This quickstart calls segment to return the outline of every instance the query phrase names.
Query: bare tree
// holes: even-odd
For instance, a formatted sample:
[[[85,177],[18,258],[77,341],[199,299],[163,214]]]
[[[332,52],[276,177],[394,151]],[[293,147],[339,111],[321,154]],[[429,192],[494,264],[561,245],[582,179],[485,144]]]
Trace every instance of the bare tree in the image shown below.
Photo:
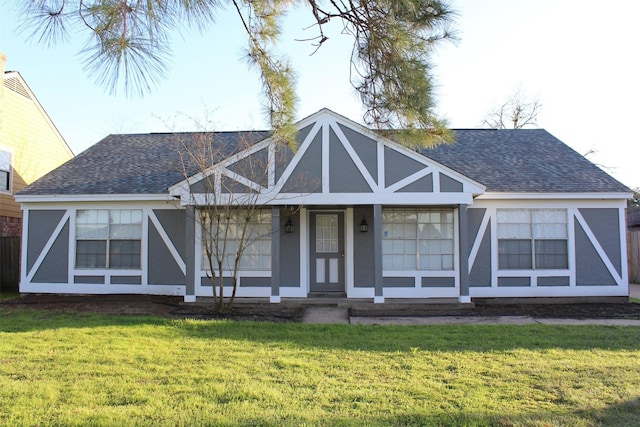
[[[506,129],[508,128],[519,129],[527,127],[535,127],[538,125],[537,120],[542,105],[538,97],[532,97],[528,95],[520,88],[516,88],[505,102],[498,106],[486,116],[482,123],[483,126],[495,129]]]
[[[201,267],[205,270],[213,290],[214,307],[216,311],[225,311],[231,308],[236,297],[240,272],[247,269],[271,270],[271,252],[270,237],[280,231],[272,225],[270,203],[276,197],[268,183],[273,183],[273,169],[269,162],[279,157],[291,158],[291,150],[287,147],[257,143],[262,136],[247,134],[235,142],[217,140],[218,134],[211,131],[194,134],[177,134],[177,148],[180,155],[180,171],[188,184],[189,202],[194,205],[193,216],[201,236]],[[231,295],[225,294],[225,289],[231,287]]]
[[[633,191],[633,195],[631,199],[629,199],[627,206],[628,210],[633,211],[640,211],[640,187],[635,187],[635,188],[631,190]]]

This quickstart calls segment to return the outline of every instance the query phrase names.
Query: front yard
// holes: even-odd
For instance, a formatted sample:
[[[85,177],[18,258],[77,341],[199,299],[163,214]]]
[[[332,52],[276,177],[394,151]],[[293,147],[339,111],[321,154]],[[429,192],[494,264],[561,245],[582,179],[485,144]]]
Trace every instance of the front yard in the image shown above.
[[[588,326],[363,326],[284,323],[179,320],[154,317],[103,315],[2,308],[0,312],[0,424],[9,426],[32,425],[298,425],[534,426],[636,426],[640,417],[640,328]]]

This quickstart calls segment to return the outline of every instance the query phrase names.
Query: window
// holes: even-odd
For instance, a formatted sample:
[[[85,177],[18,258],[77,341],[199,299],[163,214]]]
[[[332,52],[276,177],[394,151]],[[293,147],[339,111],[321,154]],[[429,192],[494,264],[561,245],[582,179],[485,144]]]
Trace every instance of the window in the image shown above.
[[[568,269],[567,234],[567,213],[565,209],[501,209],[497,211],[498,231],[498,260],[500,269]]]
[[[11,192],[12,155],[11,151],[6,150],[0,148],[0,192]]]
[[[383,209],[383,235],[382,239],[383,261],[383,270],[454,270],[454,217],[453,210],[447,209]]]
[[[76,217],[76,268],[140,269],[141,261],[142,210],[78,210]]]
[[[222,213],[229,214],[229,218],[221,218],[219,224],[211,223],[211,214],[203,212],[202,219],[203,219],[201,256],[201,267],[204,271],[209,269],[209,262],[206,251],[206,237],[211,236],[209,240],[213,253],[212,260],[216,269],[217,261],[216,253],[223,255],[223,266],[226,271],[233,271],[236,255],[242,244],[244,248],[239,265],[239,270],[271,270],[271,237],[272,227],[270,209],[253,211],[248,221],[244,239],[242,233],[246,218],[247,211],[237,211]],[[216,239],[219,231],[220,238]]]

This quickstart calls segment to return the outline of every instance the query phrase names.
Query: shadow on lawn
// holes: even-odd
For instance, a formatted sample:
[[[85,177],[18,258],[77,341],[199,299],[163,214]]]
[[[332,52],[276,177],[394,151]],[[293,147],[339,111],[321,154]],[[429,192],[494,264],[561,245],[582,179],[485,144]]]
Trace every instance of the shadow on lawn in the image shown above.
[[[542,426],[561,425],[565,426],[580,425],[592,425],[618,427],[637,427],[640,414],[640,399],[635,399],[609,406],[601,410],[585,411],[547,412],[543,411],[520,413],[512,413],[506,408],[504,413],[493,415],[480,414],[467,411],[463,408],[458,411],[429,414],[419,413],[408,413],[358,420],[347,418],[332,420],[332,423],[339,425],[373,425],[396,426],[498,426],[502,427],[531,425]],[[247,420],[250,425],[253,421],[260,425],[260,420]],[[315,425],[315,421],[311,420],[309,425]],[[309,420],[300,420],[300,422],[309,422]]]
[[[477,352],[504,351],[521,349],[532,350],[564,349],[569,350],[640,350],[640,327],[520,325],[439,325],[405,326],[327,325],[313,325],[296,323],[242,322],[227,320],[185,320],[143,316],[127,316],[68,311],[58,312],[17,308],[2,306],[0,314],[0,332],[15,333],[67,328],[135,327],[159,325],[157,335],[161,339],[170,325],[171,333],[167,340],[178,335],[195,340],[231,340],[289,348],[332,349],[389,352],[434,351],[470,351]],[[154,333],[145,327],[145,334]]]

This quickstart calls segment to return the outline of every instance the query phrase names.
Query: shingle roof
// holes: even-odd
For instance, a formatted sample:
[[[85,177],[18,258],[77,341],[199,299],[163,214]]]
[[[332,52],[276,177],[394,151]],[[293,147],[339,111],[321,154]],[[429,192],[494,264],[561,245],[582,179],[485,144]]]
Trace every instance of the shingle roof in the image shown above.
[[[185,170],[191,175],[201,170],[187,154],[186,150],[198,151],[197,147],[205,140],[213,141],[215,158],[229,156],[268,136],[271,133],[264,131],[246,132],[180,133],[162,134],[142,134],[110,135],[77,156],[38,180],[19,193],[21,195],[71,195],[94,194],[160,194],[167,193],[169,187],[183,180]],[[181,159],[186,161],[183,169]]]
[[[487,192],[629,192],[629,189],[544,130],[516,130],[465,129],[456,131],[456,143],[420,151],[426,156],[486,186]],[[19,195],[78,195],[101,194],[165,194],[169,187],[184,179],[180,161],[180,152],[186,147],[194,147],[204,138],[212,139],[220,153],[227,156],[239,151],[248,143],[257,142],[269,136],[267,131],[240,132],[110,135],[101,141],[21,191]],[[191,162],[186,168],[190,174],[198,172],[199,168]]]
[[[422,154],[484,185],[487,192],[629,192],[628,188],[543,129],[465,129],[456,131],[456,143],[448,145],[440,145],[434,149],[422,150]]]

